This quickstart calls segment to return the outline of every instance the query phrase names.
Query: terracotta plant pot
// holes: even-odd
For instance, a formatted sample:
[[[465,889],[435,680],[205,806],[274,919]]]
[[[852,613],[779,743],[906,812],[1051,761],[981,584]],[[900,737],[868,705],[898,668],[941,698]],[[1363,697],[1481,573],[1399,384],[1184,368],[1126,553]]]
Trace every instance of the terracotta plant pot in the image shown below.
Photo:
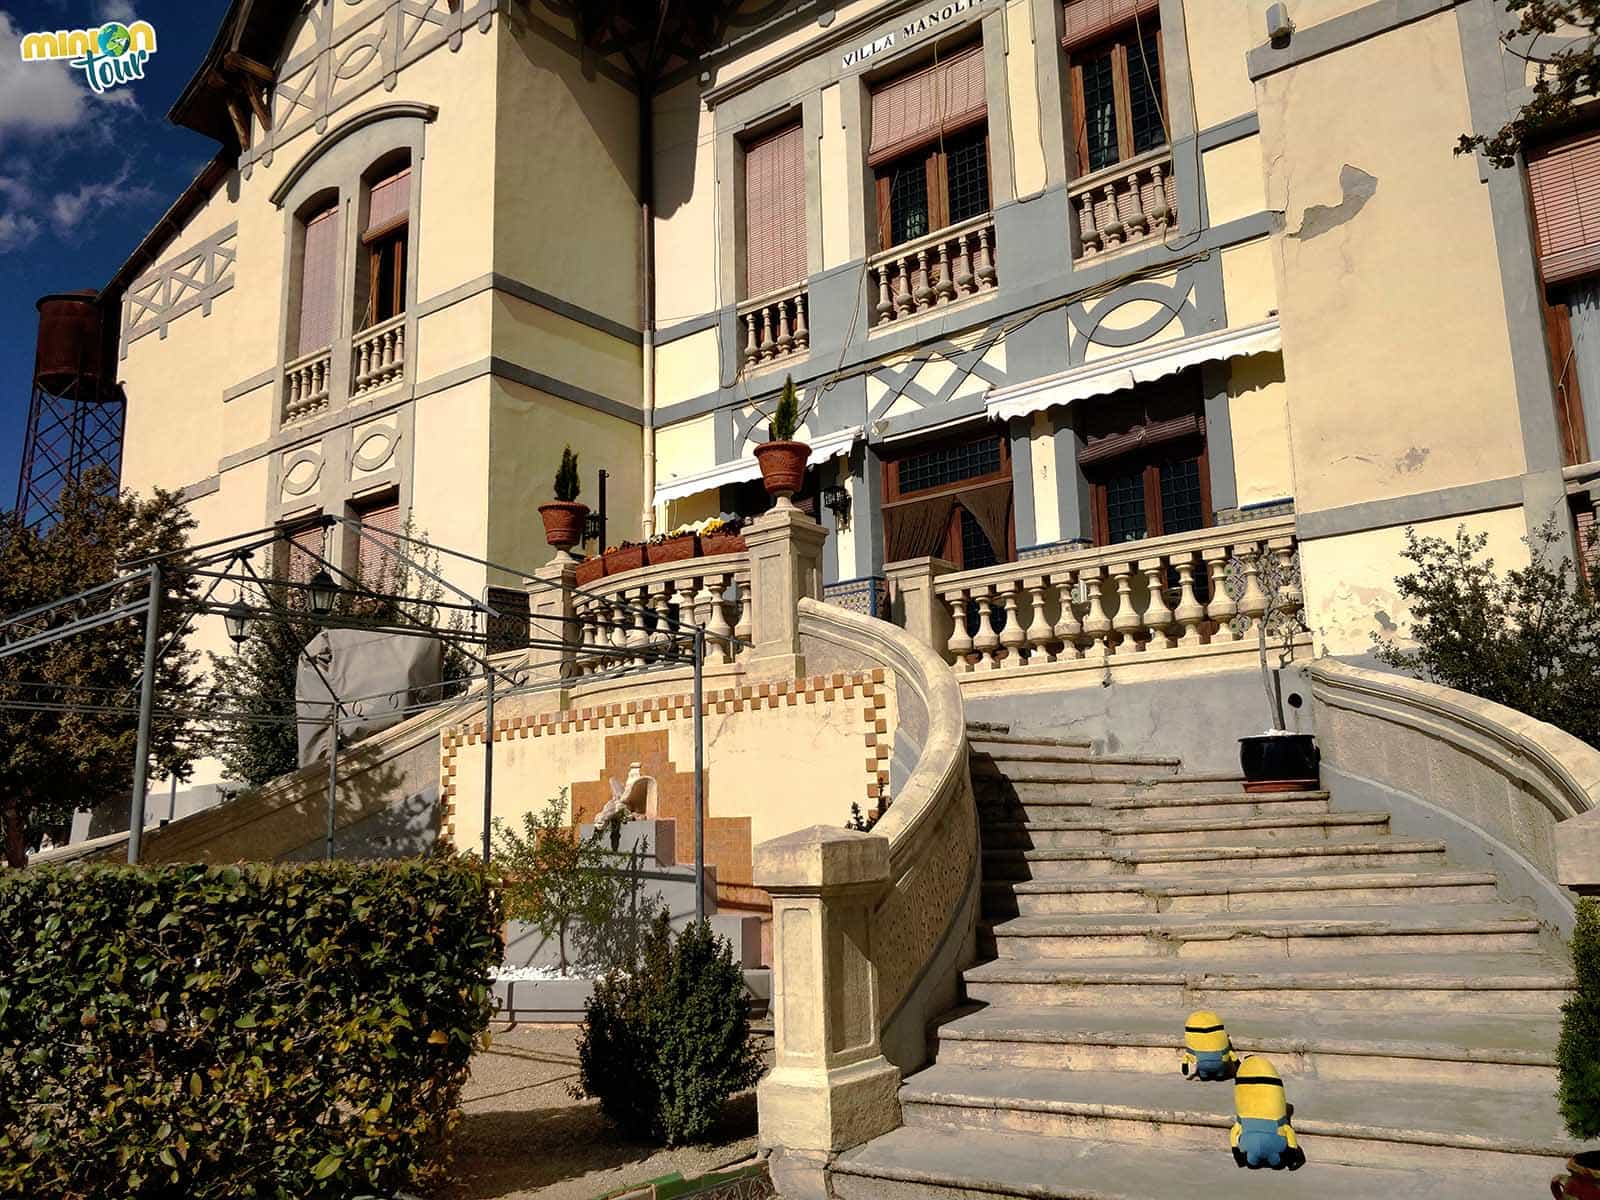
[[[811,449],[808,444],[796,441],[774,441],[759,445],[753,450],[760,467],[765,488],[770,495],[782,498],[791,496],[802,487]]]
[[[586,518],[590,510],[584,503],[553,501],[540,506],[538,510],[544,523],[547,541],[552,548],[567,550],[581,542]]]
[[[644,566],[646,561],[646,553],[644,545],[634,545],[607,551],[604,557],[604,575],[609,576],[638,569]]]
[[[1312,734],[1285,733],[1270,735],[1256,735],[1240,738],[1240,760],[1247,792],[1276,792],[1316,789],[1319,781],[1320,752]]]
[[[647,561],[652,565],[684,560],[695,556],[697,552],[697,536],[692,533],[651,543],[647,547]]]
[[[597,554],[581,561],[576,568],[574,582],[576,586],[583,587],[603,577],[605,573],[604,562],[604,557]]]
[[[717,533],[709,536],[701,536],[701,556],[710,557],[720,555],[747,552],[747,545],[742,535]]]
[[[1600,1151],[1588,1151],[1569,1158],[1567,1164],[1568,1174],[1551,1179],[1551,1193],[1555,1200],[1600,1200]]]

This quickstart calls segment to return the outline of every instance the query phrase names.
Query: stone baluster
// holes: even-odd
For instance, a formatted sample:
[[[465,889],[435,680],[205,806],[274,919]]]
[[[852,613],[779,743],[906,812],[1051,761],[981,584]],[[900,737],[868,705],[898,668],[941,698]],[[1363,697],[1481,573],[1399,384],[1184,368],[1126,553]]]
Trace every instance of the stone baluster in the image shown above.
[[[954,299],[956,294],[952,278],[949,240],[940,241],[938,249],[938,278],[935,288],[938,303],[946,303]]]
[[[748,575],[742,575],[736,580],[738,614],[734,627],[734,637],[748,643],[752,633],[752,617],[751,580]],[[745,654],[745,648],[741,648],[740,654]]]
[[[1103,248],[1109,250],[1120,246],[1123,241],[1123,231],[1118,211],[1118,203],[1114,185],[1108,183],[1103,190],[1101,203],[1104,209],[1104,214],[1099,225],[1100,236]]]
[[[1162,233],[1174,218],[1167,198],[1167,192],[1163,164],[1157,163],[1151,169],[1154,190],[1152,203],[1148,210],[1152,231],[1156,233]]]
[[[1227,546],[1207,547],[1202,550],[1202,558],[1209,570],[1210,580],[1210,594],[1207,610],[1208,619],[1216,625],[1210,639],[1213,643],[1236,641],[1237,635],[1232,623],[1238,612],[1238,607],[1227,588],[1227,569],[1230,556]]]
[[[404,358],[404,325],[395,327],[394,334],[394,376],[397,380],[402,373]]]
[[[789,305],[788,301],[780,300],[771,305],[777,309],[778,317],[778,331],[776,356],[787,355],[793,350],[794,344]]]
[[[603,598],[593,601],[587,612],[584,627],[584,653],[587,664],[586,673],[593,674],[603,670],[605,665],[605,647],[609,646],[609,630],[607,624],[607,607]]]
[[[1290,535],[1268,539],[1267,548],[1277,559],[1277,578],[1274,596],[1274,605],[1280,614],[1279,629],[1293,629],[1297,623],[1297,615],[1304,603],[1295,562],[1295,541]]]
[[[655,621],[650,640],[650,647],[653,654],[660,655],[668,650],[670,642],[670,583],[658,579],[650,585],[650,595],[649,604],[655,615]]]
[[[648,602],[648,587],[642,584],[636,589],[627,589],[621,594],[628,607],[624,612],[626,623],[625,643],[630,652],[630,660],[636,666],[643,666],[647,660],[646,650],[650,641],[645,625],[645,607]]]
[[[794,336],[795,347],[797,351],[806,351],[809,347],[809,333],[806,314],[806,292],[801,292],[794,299],[796,316]]]
[[[974,239],[970,231],[960,235],[958,242],[958,250],[955,268],[954,285],[958,293],[963,296],[970,294],[975,290],[975,279],[972,247]]]
[[[990,244],[990,232],[988,226],[983,226],[978,229],[979,251],[979,265],[978,272],[979,290],[987,290],[997,286],[997,276]]]
[[[1162,556],[1139,560],[1138,568],[1145,574],[1149,593],[1149,598],[1142,620],[1150,633],[1147,648],[1154,649],[1168,647],[1177,644],[1168,631],[1173,622],[1173,612],[1166,598],[1166,561]]]
[[[746,331],[746,339],[743,354],[743,361],[747,366],[757,361],[759,350],[757,342],[756,319],[756,312],[745,313],[744,320]]]
[[[1112,623],[1105,610],[1103,592],[1105,569],[1099,566],[1086,568],[1080,573],[1088,592],[1088,609],[1082,623],[1083,631],[1099,648],[1101,655],[1109,655],[1112,651]]]
[[[1129,202],[1127,214],[1123,218],[1123,226],[1125,237],[1130,242],[1144,236],[1149,230],[1149,219],[1144,211],[1139,174],[1135,171],[1126,178],[1126,191]]]
[[[1184,646],[1197,646],[1202,644],[1201,625],[1206,617],[1206,610],[1197,598],[1194,586],[1194,554],[1190,552],[1176,557],[1174,565],[1179,575],[1180,601],[1173,615],[1184,631],[1177,644]]]
[[[770,361],[774,356],[774,337],[772,323],[772,312],[770,306],[764,306],[760,309],[761,323],[759,350],[759,357],[762,362]]]
[[[1102,249],[1103,243],[1095,218],[1095,204],[1092,191],[1085,191],[1080,198],[1079,222],[1080,242],[1084,256],[1090,256]]]
[[[894,261],[897,268],[897,288],[895,310],[896,319],[906,315],[914,310],[911,275],[908,256],[903,255]]]
[[[959,669],[965,665],[966,656],[974,650],[974,643],[967,627],[967,592],[963,589],[957,589],[947,594],[946,599],[950,609],[953,628],[947,646],[953,662]]]
[[[717,572],[705,576],[705,587],[710,595],[710,612],[707,628],[714,661],[725,664],[732,660],[728,638],[734,631],[727,618],[725,599],[730,577],[728,572]]]
[[[1046,617],[1045,606],[1045,593],[1049,583],[1043,575],[1024,578],[1023,586],[1029,594],[1031,619],[1026,631],[1026,639],[1030,651],[1029,658],[1030,663],[1037,657],[1047,657],[1049,644],[1054,636],[1053,627]]]
[[[917,251],[916,258],[916,277],[918,281],[914,294],[916,312],[921,312],[931,308],[934,300],[934,293],[931,283],[928,250],[924,248]]]
[[[1082,658],[1083,652],[1080,642],[1084,628],[1077,615],[1074,600],[1074,574],[1069,570],[1050,577],[1055,586],[1059,609],[1059,618],[1054,627],[1053,634],[1062,647],[1060,657],[1067,659]]]
[[[621,667],[629,664],[628,641],[629,630],[625,605],[625,592],[620,590],[610,598],[611,640],[612,651],[608,661],[612,667]]]
[[[1003,591],[1003,601],[1005,617],[1005,624],[1000,636],[1001,645],[1005,651],[1005,666],[1012,668],[1024,666],[1024,651],[1028,646],[1028,638],[1021,622],[1018,610],[1018,586],[1013,582],[1006,582],[998,585]]]
[[[361,342],[359,350],[359,359],[356,374],[356,381],[358,389],[364,387],[372,372],[372,341],[368,339]]]
[[[1254,639],[1269,607],[1268,599],[1260,580],[1260,545],[1251,541],[1235,547],[1235,552],[1241,558],[1245,574],[1245,587],[1238,606],[1239,611],[1248,621],[1244,632],[1245,639]]]
[[[1109,569],[1117,590],[1118,606],[1112,622],[1115,637],[1111,644],[1111,653],[1127,652],[1144,648],[1136,641],[1136,636],[1144,627],[1142,615],[1134,607],[1132,597],[1134,566],[1133,561],[1122,561],[1111,564]]]
[[[974,641],[974,649],[982,656],[983,664],[992,669],[998,666],[997,653],[1001,644],[998,630],[994,627],[993,618],[991,589],[988,585],[972,589],[978,609],[978,631]]]
[[[895,311],[895,304],[891,294],[889,264],[883,263],[875,268],[878,280],[879,299],[875,310],[878,324],[891,320]]]

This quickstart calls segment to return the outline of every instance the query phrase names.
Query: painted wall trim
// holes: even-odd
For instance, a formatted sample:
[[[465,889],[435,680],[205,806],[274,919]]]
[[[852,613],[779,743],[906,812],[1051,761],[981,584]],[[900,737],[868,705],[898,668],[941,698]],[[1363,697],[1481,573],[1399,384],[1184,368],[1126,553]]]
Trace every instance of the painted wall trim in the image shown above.
[[[1199,146],[1202,151],[1212,150],[1252,136],[1259,136],[1260,128],[1259,117],[1256,112],[1248,112],[1203,130],[1197,135]]]
[[[209,317],[213,300],[233,288],[235,280],[237,220],[158,264],[127,285],[121,296],[121,328],[119,359],[126,359],[130,345],[151,332],[156,332],[165,340],[170,323],[198,307]]]
[[[1370,501],[1313,512],[1297,514],[1296,531],[1301,540],[1334,537],[1351,533],[1467,515],[1518,506],[1523,503],[1523,476],[1511,476],[1427,492]]]
[[[641,331],[504,274],[492,272],[482,275],[421,301],[417,307],[417,318],[425,317],[489,290],[500,291],[575,322],[635,345],[642,346],[643,338]]]
[[[220,473],[207,478],[185,486],[181,490],[181,495],[183,502],[187,503],[220,491]]]
[[[595,411],[642,426],[643,414],[635,407],[566,382],[498,356],[489,356],[418,383],[414,393],[415,400],[486,375],[506,380],[539,390]]]
[[[271,203],[279,209],[283,208],[285,200],[300,180],[324,155],[344,139],[362,128],[391,119],[419,119],[425,123],[433,122],[439,111],[436,105],[407,101],[398,101],[376,106],[355,115],[316,139],[313,144],[288,171],[283,179],[270,195]]]
[[[278,374],[276,369],[270,367],[223,390],[222,397],[223,402],[227,403],[275,382]]]
[[[1464,0],[1379,0],[1367,6],[1294,32],[1288,44],[1280,49],[1268,43],[1252,49],[1247,56],[1249,76],[1252,81],[1342,49],[1454,7]]]
[[[714,310],[676,323],[655,333],[654,342],[658,346],[681,339],[717,326],[721,315],[720,310]]]

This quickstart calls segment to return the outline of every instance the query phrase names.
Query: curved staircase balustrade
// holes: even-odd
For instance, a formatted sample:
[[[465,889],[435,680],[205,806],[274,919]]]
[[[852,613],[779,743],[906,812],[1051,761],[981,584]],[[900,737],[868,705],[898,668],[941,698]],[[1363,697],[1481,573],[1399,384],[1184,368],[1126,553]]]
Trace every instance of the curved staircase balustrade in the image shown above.
[[[1562,886],[1585,890],[1600,886],[1600,751],[1547,723],[1481,697],[1410,677],[1366,669],[1322,658],[1309,665],[1323,768],[1384,791],[1387,799],[1405,798],[1396,810],[1397,826],[1432,824],[1432,836],[1443,836],[1457,853],[1468,856],[1480,837],[1502,851],[1491,865],[1530,893],[1542,917],[1570,935],[1574,905]],[[1469,836],[1451,838],[1452,824]]]

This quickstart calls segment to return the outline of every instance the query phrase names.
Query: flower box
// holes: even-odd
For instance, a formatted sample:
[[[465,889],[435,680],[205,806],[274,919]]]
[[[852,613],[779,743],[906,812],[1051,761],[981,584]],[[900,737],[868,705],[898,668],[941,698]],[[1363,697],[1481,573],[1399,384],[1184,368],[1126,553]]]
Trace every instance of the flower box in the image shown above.
[[[646,561],[646,551],[644,545],[631,545],[608,550],[604,556],[604,574],[608,576],[642,568]]]
[[[574,582],[576,586],[581,587],[588,585],[603,577],[605,573],[605,560],[603,555],[596,554],[579,562],[575,571]]]
[[[712,533],[701,537],[701,554],[706,557],[735,553],[743,553],[748,550],[744,537],[739,534]]]
[[[649,543],[648,548],[648,562],[652,565],[679,561],[695,557],[698,549],[698,537],[691,533]]]

